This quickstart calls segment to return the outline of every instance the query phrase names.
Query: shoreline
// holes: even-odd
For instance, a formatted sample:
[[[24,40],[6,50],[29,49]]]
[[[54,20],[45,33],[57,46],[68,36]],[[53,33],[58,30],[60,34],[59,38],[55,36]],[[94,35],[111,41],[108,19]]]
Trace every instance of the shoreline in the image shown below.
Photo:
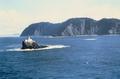
[[[96,36],[94,37],[99,36],[120,36],[120,35],[114,34],[116,35],[111,34],[113,35],[82,35],[70,36],[30,36],[33,37],[37,37],[50,38],[58,38],[71,37],[78,37],[91,36],[91,37]],[[22,38],[27,37],[29,36],[25,36],[15,35],[1,35],[0,38],[4,37],[2,38],[7,37],[5,38],[10,37],[15,37]]]

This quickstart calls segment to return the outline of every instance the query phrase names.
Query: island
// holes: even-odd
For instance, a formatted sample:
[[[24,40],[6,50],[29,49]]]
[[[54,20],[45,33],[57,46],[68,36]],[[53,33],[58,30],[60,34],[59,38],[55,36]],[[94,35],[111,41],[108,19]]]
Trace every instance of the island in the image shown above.
[[[34,23],[30,25],[26,28],[23,31],[20,36],[70,36],[85,35],[114,35],[112,34],[119,35],[120,33],[120,19],[110,18],[104,18],[99,20],[95,20],[90,18],[72,18],[70,19],[69,19],[63,22],[59,23],[42,22],[38,23]]]

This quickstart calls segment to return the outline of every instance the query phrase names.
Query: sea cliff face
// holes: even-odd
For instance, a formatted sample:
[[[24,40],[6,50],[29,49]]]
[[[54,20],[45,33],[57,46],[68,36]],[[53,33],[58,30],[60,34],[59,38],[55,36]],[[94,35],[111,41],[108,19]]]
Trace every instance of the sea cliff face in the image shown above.
[[[85,35],[105,35],[116,34],[120,34],[120,20],[118,19],[107,19],[103,18],[103,19],[97,21],[93,19],[89,18],[74,18],[70,19],[64,22],[60,23],[52,24],[54,23],[45,22],[35,23],[28,26],[21,34],[21,36],[70,36]]]

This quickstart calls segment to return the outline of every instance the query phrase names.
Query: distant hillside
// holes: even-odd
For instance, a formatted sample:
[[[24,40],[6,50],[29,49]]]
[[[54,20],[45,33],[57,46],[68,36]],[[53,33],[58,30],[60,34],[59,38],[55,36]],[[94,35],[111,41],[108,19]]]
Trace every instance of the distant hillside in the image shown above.
[[[22,32],[21,36],[69,36],[84,35],[105,35],[116,34],[120,34],[120,20],[118,19],[108,19],[104,18],[98,21],[94,20],[95,19],[85,18],[74,18],[70,19],[64,22],[60,23],[52,24],[54,23],[45,22],[35,23],[30,25]]]

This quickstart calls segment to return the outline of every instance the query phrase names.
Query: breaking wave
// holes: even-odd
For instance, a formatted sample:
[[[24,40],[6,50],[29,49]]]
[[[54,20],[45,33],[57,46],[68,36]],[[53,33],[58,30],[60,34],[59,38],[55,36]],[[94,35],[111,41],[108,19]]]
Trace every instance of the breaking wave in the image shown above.
[[[20,48],[8,49],[5,51],[29,51],[42,50],[55,49],[57,49],[69,47],[70,46],[60,45],[47,45],[48,47],[36,49],[22,49]]]
[[[90,38],[88,39],[83,39],[86,40],[98,40],[95,38]]]

